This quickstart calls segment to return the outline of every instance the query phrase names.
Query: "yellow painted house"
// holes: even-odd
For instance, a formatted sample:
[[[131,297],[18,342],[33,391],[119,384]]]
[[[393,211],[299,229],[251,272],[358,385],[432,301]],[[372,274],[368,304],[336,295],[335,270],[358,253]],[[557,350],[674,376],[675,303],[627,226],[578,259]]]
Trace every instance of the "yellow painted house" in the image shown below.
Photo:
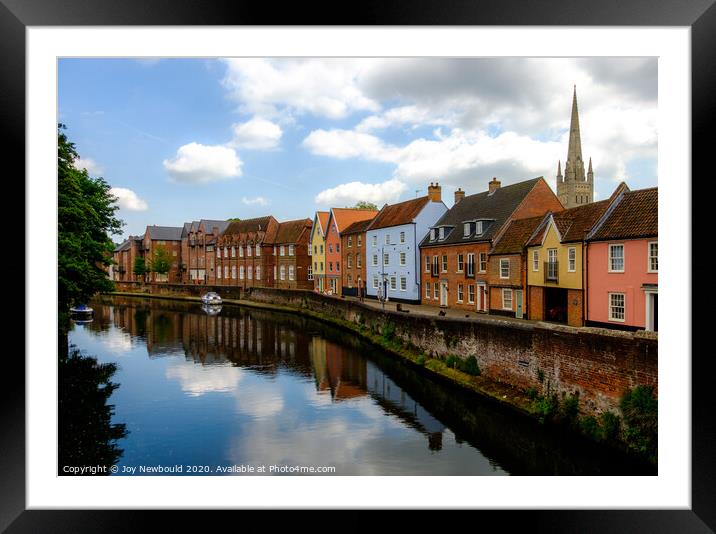
[[[584,265],[583,242],[585,236],[594,226],[610,206],[616,196],[616,192],[610,199],[594,203],[587,204],[554,213],[548,213],[527,244],[527,273],[528,309],[530,309],[530,319],[560,322],[575,326],[582,326],[584,322]]]
[[[329,214],[330,212],[318,211],[315,213],[310,240],[310,246],[314,285],[314,289],[323,292],[326,288],[326,276],[325,265],[326,261],[325,236]]]

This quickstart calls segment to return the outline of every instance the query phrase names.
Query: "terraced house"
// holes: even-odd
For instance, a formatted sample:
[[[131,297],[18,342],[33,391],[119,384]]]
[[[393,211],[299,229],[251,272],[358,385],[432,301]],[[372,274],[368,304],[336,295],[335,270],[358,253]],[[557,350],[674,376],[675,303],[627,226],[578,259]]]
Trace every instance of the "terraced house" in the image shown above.
[[[312,273],[314,284],[314,290],[322,293],[327,290],[327,286],[325,278],[326,270],[325,261],[326,263],[325,237],[329,215],[329,212],[321,211],[317,211],[314,216],[310,239],[311,252],[313,268]]]
[[[326,256],[326,275],[327,286],[329,294],[338,295],[342,295],[342,269],[345,270],[345,264],[342,257],[342,234],[349,226],[355,222],[366,221],[371,221],[379,211],[375,210],[370,210],[346,208],[332,208],[329,213],[325,236]]]
[[[366,234],[366,230],[373,220],[371,219],[355,222],[346,228],[341,234],[342,282],[342,294],[346,296],[356,296],[362,299],[365,295],[366,267],[366,256],[365,252]]]
[[[511,221],[538,216],[550,211],[561,211],[562,205],[542,176],[501,188],[501,182],[494,178],[489,182],[487,191],[467,196],[462,190],[455,191],[455,203],[438,221],[430,226],[429,232],[420,243],[422,287],[422,303],[427,305],[456,308],[487,313],[490,308],[490,272],[488,268],[488,256],[495,240]]]
[[[311,257],[309,253],[309,239],[313,222],[309,219],[300,219],[279,223],[273,247],[273,254],[275,258],[274,277],[275,287],[287,289],[313,289]]]
[[[622,182],[609,199],[576,207],[553,213],[548,213],[527,244],[528,252],[528,296],[531,319],[552,321],[566,323],[572,326],[583,326],[585,321],[584,294],[585,283],[583,270],[585,261],[583,242],[589,233],[614,202],[627,187]]]
[[[276,259],[274,253],[274,246],[279,224],[273,216],[262,217],[231,222],[223,233],[216,241],[217,285],[239,286],[243,288],[258,287],[274,287]]]
[[[181,282],[181,273],[180,269],[181,253],[181,238],[183,227],[178,227],[156,226],[152,225],[146,227],[145,233],[143,239],[143,254],[148,264],[154,262],[158,256],[160,250],[164,250],[167,254],[170,263],[170,267],[167,273],[160,273],[154,272],[148,273],[146,277],[148,282],[168,282],[177,283]]]
[[[447,210],[441,198],[441,186],[437,183],[431,183],[426,196],[391,205],[384,205],[366,229],[366,296],[375,298],[387,296],[389,300],[410,303],[420,303],[420,251],[418,247],[421,239],[429,229]]]
[[[586,239],[587,258],[586,275],[587,281],[586,310],[587,324],[596,326],[631,330],[642,329],[658,331],[658,187],[633,191],[623,190]]]
[[[184,224],[182,233],[181,258],[182,283],[203,284],[216,284],[215,254],[216,240],[229,225],[228,221],[202,219],[202,220]]]

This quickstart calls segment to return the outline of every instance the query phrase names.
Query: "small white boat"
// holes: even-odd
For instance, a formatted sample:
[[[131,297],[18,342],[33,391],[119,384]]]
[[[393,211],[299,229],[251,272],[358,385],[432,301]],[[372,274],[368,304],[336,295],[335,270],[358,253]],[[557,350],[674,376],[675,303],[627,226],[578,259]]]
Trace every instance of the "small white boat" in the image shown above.
[[[84,319],[90,318],[93,316],[94,310],[90,307],[84,304],[80,304],[76,306],[71,308],[70,309],[70,313],[72,317]]]
[[[202,303],[209,305],[221,305],[222,301],[221,297],[215,292],[208,292],[201,297]]]
[[[223,307],[219,304],[203,304],[202,309],[207,315],[212,316],[218,315],[221,311]]]

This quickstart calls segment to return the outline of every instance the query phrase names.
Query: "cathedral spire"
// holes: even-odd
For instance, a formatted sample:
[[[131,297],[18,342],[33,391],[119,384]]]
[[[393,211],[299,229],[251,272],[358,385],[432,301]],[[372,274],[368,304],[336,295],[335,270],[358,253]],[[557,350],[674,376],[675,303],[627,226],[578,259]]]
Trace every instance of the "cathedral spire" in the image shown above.
[[[576,84],[574,88],[571,117],[570,126],[570,130],[567,161],[577,166],[582,161],[581,142],[576,91]]]
[[[561,176],[561,160],[558,164],[557,183],[557,194],[563,206],[569,208],[586,204],[593,202],[593,174],[591,158],[589,164],[589,172],[585,174],[585,163],[582,158],[581,136],[576,91],[576,84],[573,91],[567,158],[565,162],[564,177]]]

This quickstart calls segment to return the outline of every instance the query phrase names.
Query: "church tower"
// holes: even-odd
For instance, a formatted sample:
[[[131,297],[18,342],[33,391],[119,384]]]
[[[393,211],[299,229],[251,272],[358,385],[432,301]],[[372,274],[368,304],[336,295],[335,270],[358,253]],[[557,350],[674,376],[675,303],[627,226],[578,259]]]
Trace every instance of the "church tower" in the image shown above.
[[[563,176],[561,170],[561,161],[558,162],[557,183],[557,196],[564,207],[569,208],[593,202],[593,173],[591,157],[586,175],[584,162],[582,158],[580,129],[575,85],[574,90],[571,117],[569,138],[568,153]]]

